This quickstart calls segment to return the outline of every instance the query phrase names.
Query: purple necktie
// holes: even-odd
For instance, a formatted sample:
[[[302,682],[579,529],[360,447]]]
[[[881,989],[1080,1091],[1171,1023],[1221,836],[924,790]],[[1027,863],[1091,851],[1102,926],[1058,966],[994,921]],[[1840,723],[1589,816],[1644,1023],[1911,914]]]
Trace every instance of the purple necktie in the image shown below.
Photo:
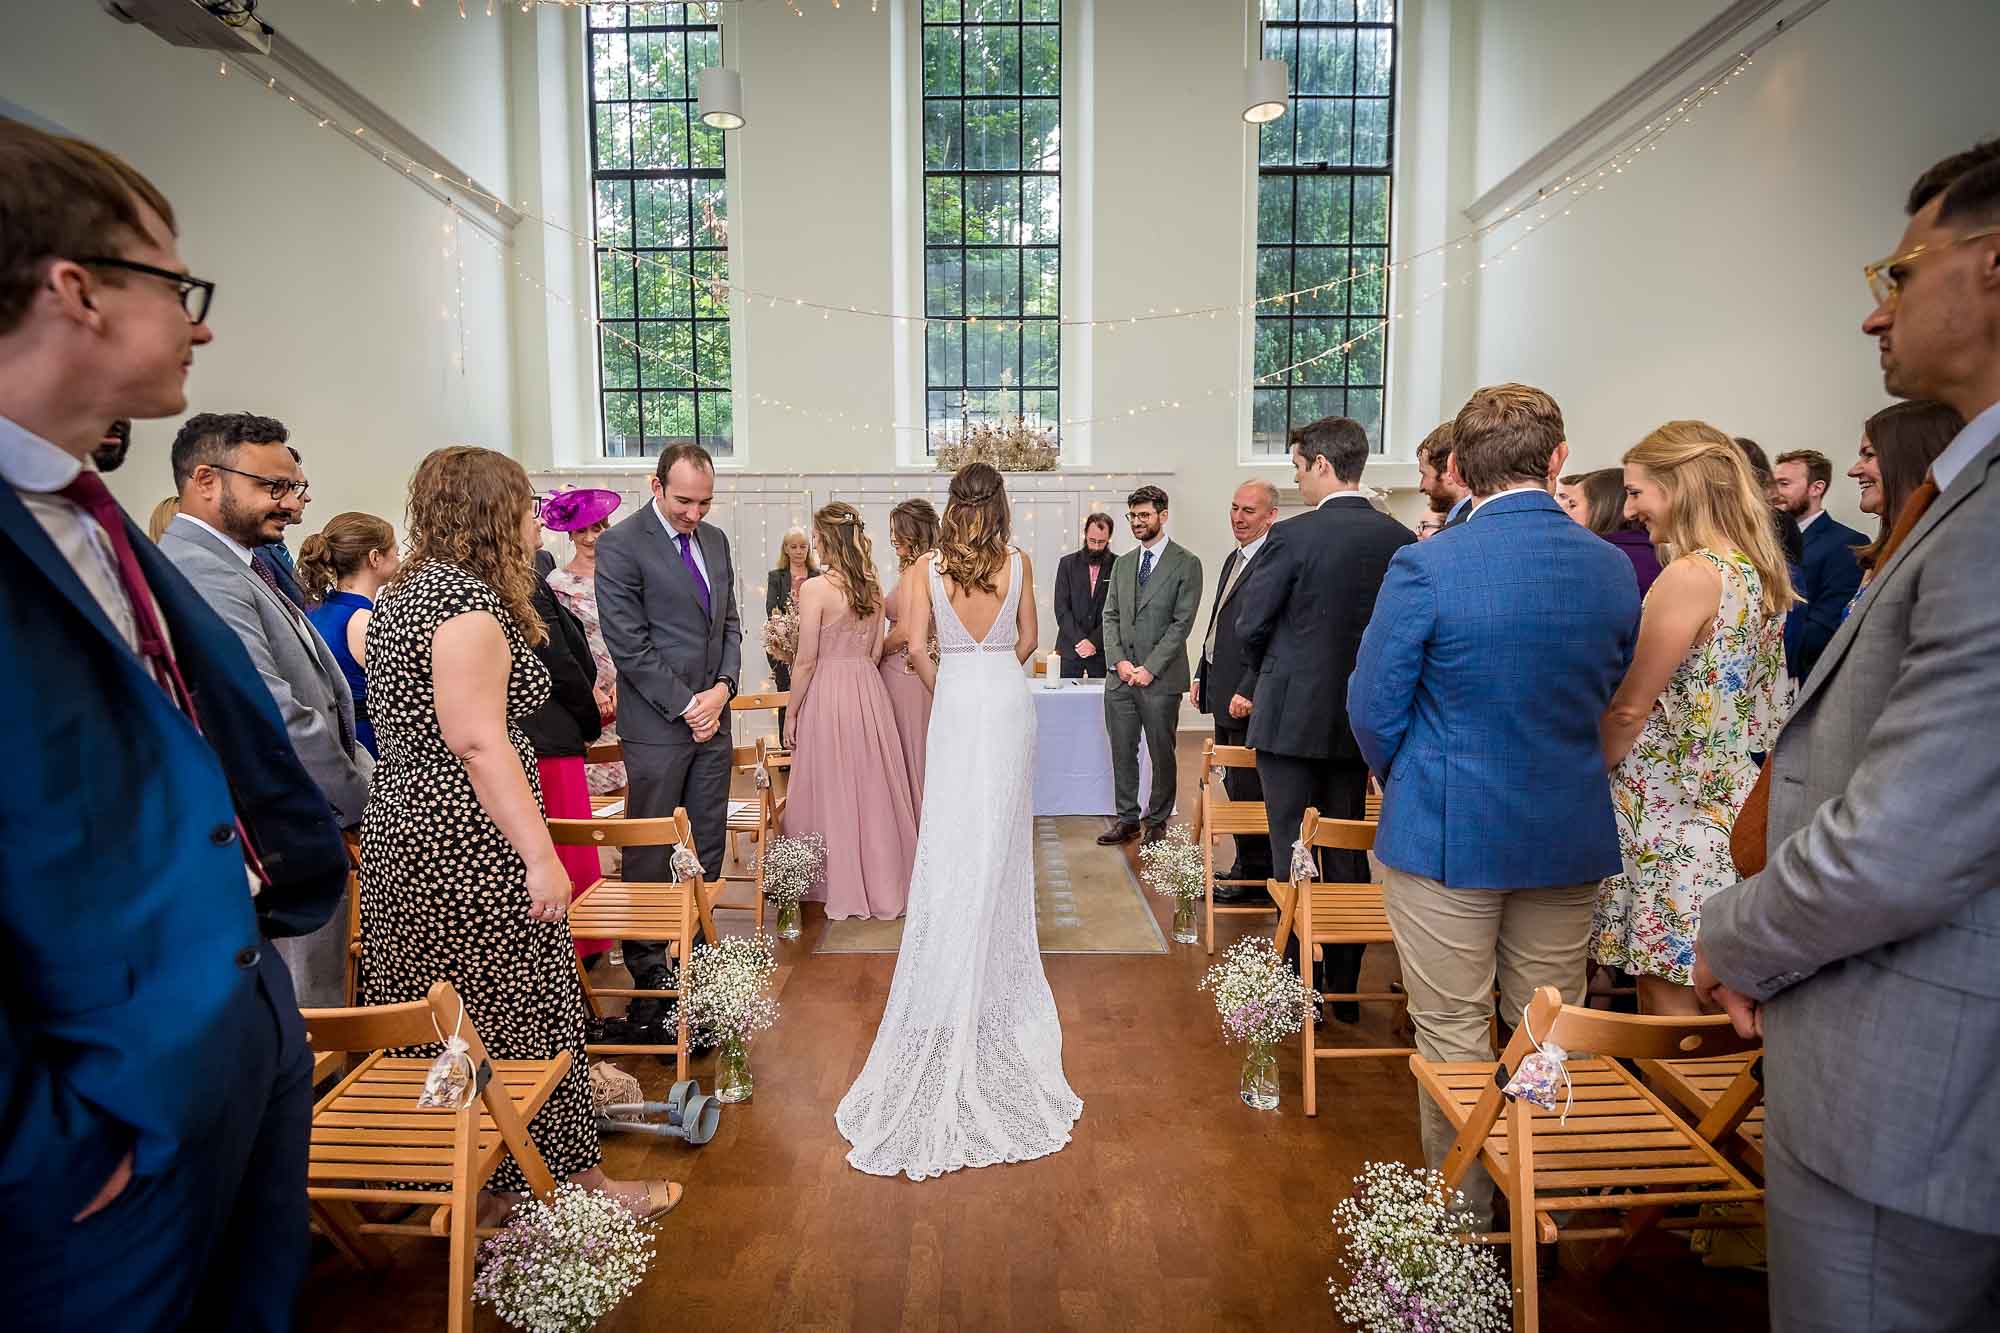
[[[91,515],[108,537],[112,547],[121,584],[132,611],[139,638],[139,649],[162,687],[199,734],[201,725],[196,706],[165,635],[149,585],[137,560],[126,529],[124,513],[98,473],[85,468],[60,493]],[[270,884],[254,846],[239,817],[234,821],[247,865],[260,882]]]
[[[692,552],[689,534],[677,533],[676,537],[682,559],[696,587],[704,612],[712,618],[711,596],[709,586]]]

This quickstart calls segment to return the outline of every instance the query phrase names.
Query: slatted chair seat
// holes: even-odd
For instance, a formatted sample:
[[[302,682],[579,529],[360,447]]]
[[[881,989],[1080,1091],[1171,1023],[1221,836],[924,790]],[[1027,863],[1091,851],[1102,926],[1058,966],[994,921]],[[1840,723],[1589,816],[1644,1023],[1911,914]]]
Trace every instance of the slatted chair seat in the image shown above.
[[[718,938],[709,909],[721,885],[703,886],[698,876],[681,882],[661,883],[599,879],[572,900],[566,920],[574,939],[656,940],[665,944],[671,961],[684,964],[698,937]],[[551,838],[559,846],[667,847],[691,844],[686,810],[679,809],[669,818],[548,819]],[[590,1042],[585,1049],[592,1055],[649,1054],[674,1057],[677,1081],[687,1078],[691,1044],[684,1006],[677,1006],[677,1032],[673,1042]],[[595,986],[579,958],[577,967],[586,1002],[594,1017],[603,1017],[602,998],[679,1000],[680,989]]]
[[[1280,911],[1273,946],[1282,953],[1290,941],[1296,940],[1301,984],[1313,985],[1312,965],[1326,946],[1394,943],[1380,885],[1308,881],[1272,882],[1271,889]],[[1306,1115],[1317,1116],[1316,1082],[1318,1062],[1331,1059],[1400,1058],[1414,1054],[1413,1047],[1321,1046],[1312,1022],[1305,1023],[1301,1033],[1302,1077]],[[1310,849],[1333,848],[1366,852],[1373,847],[1377,825],[1370,821],[1323,818],[1316,809],[1308,808],[1301,822],[1299,841]],[[1407,1004],[1406,993],[1396,989],[1384,992],[1319,992],[1322,1002]]]
[[[725,887],[732,883],[752,885],[748,900],[717,895],[711,905],[716,909],[753,911],[757,931],[763,930],[765,910],[763,891],[763,849],[777,826],[783,795],[782,780],[775,773],[789,768],[789,753],[780,744],[782,738],[759,737],[753,743],[732,746],[732,768],[738,776],[763,772],[768,782],[756,788],[754,799],[738,807],[734,800],[725,824],[731,857],[745,869],[732,873],[725,865],[718,882]],[[735,696],[729,704],[733,714],[766,711],[775,713],[789,704],[789,692],[768,691]],[[751,855],[745,856],[742,843],[747,839]]]
[[[1564,1005],[1554,987],[1541,987],[1499,1061],[1432,1062],[1414,1054],[1409,1061],[1423,1094],[1436,1104],[1457,1134],[1442,1166],[1447,1189],[1456,1189],[1476,1164],[1484,1166],[1509,1204],[1510,1230],[1477,1238],[1512,1246],[1515,1329],[1532,1331],[1540,1326],[1536,1244],[1564,1239],[1629,1241],[1662,1222],[1668,1208],[1725,1203],[1753,1205],[1740,1224],[1757,1220],[1764,1192],[1718,1151],[1712,1135],[1678,1115],[1619,1061],[1648,1062],[1670,1057],[1712,1060],[1749,1050],[1724,1017],[1688,1019],[1621,1015]],[[1503,1087],[1522,1060],[1535,1051],[1537,1042],[1567,1050],[1568,1091],[1559,1086],[1557,1108],[1549,1111],[1505,1096]],[[1576,1226],[1576,1215],[1613,1212],[1616,1225]],[[1730,1225],[1708,1217],[1700,1226]]]
[[[1214,857],[1220,837],[1269,839],[1266,803],[1230,800],[1223,786],[1222,776],[1229,768],[1255,768],[1255,752],[1247,747],[1217,745],[1212,738],[1203,742],[1194,833],[1203,853],[1206,952],[1213,954],[1216,948],[1215,924],[1217,916],[1242,915],[1268,916],[1277,904],[1216,904],[1214,893],[1217,886],[1265,885],[1263,881],[1216,877]]]
[[[479,1194],[506,1153],[512,1153],[533,1195],[547,1197],[556,1183],[526,1128],[571,1069],[570,1052],[535,1060],[492,1060],[452,985],[439,980],[423,1000],[390,1005],[302,1011],[314,1056],[363,1051],[371,1053],[316,1102],[309,1140],[307,1194],[315,1225],[352,1261],[364,1267],[384,1265],[389,1258],[375,1237],[380,1234],[435,1235],[449,1240],[448,1331],[461,1333],[470,1328]],[[463,1038],[475,1076],[474,1091],[465,1107],[422,1108],[416,1104],[433,1061],[386,1054],[392,1049],[435,1043],[439,1031]],[[404,1203],[418,1208],[417,1217],[396,1223],[366,1221],[355,1206],[359,1203]]]
[[[1750,1097],[1746,1082],[1761,1088],[1761,1051],[1754,1053],[1701,1059],[1640,1061],[1640,1068],[1663,1094],[1696,1117],[1698,1129],[1712,1141],[1724,1143],[1761,1179],[1764,1175],[1764,1131],[1765,1109],[1760,1098]]]

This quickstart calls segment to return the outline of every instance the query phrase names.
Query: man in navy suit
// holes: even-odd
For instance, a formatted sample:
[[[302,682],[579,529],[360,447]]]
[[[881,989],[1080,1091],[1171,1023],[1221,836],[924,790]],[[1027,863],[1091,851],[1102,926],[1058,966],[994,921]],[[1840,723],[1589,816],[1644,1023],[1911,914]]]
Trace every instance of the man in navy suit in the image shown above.
[[[1568,456],[1560,410],[1547,393],[1508,383],[1476,392],[1454,421],[1455,463],[1474,496],[1468,520],[1395,554],[1363,638],[1345,697],[1354,737],[1386,793],[1375,853],[1385,867],[1384,900],[1403,971],[1417,1046],[1427,1060],[1488,1060],[1496,977],[1505,1019],[1516,1024],[1535,988],[1554,984],[1571,1004],[1583,1001],[1587,940],[1599,882],[1622,865],[1598,723],[1633,656],[1640,606],[1634,569],[1622,552],[1567,517],[1549,493]],[[1427,1162],[1439,1166],[1453,1138],[1440,1112],[1418,1095]],[[1462,1185],[1476,1230],[1487,1229],[1492,1182],[1476,1171]]]
[[[15,1329],[288,1329],[308,1257],[306,1172],[311,1060],[289,978],[268,939],[305,933],[325,922],[346,880],[347,859],[325,800],[294,754],[275,706],[238,639],[120,510],[87,460],[110,420],[179,415],[194,349],[211,340],[205,320],[211,286],[186,275],[168,201],[132,168],[103,151],[1,119],[0,126],[0,500],[0,733],[10,741],[10,777],[0,790],[0,947],[8,961],[0,1011],[0,1205],[8,1219],[0,1266]]]
[[[1795,520],[1802,535],[1802,552],[1799,562],[1800,590],[1804,600],[1788,613],[1784,634],[1788,671],[1798,681],[1807,678],[1844,618],[1846,608],[1860,587],[1861,571],[1855,552],[1870,541],[1864,534],[1837,521],[1822,506],[1834,472],[1830,460],[1819,451],[1807,449],[1782,453],[1774,463],[1772,489],[1774,508]]]

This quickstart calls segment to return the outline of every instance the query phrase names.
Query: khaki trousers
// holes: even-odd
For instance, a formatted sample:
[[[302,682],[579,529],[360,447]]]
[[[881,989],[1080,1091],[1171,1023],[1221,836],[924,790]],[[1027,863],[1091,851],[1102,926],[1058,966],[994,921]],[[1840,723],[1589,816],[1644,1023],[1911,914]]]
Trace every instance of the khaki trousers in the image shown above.
[[[1497,980],[1502,1015],[1516,1026],[1535,988],[1554,985],[1569,1004],[1582,1003],[1586,986],[1587,941],[1599,887],[1597,883],[1515,890],[1445,888],[1439,881],[1385,867],[1384,902],[1401,965],[1417,1047],[1425,1059],[1435,1061],[1493,1060],[1490,1024],[1494,1011],[1492,996]],[[1442,1113],[1420,1089],[1418,1096],[1424,1152],[1429,1166],[1440,1169],[1455,1135]],[[1475,1167],[1460,1184],[1471,1223],[1478,1229],[1490,1229],[1493,1185],[1483,1168]]]

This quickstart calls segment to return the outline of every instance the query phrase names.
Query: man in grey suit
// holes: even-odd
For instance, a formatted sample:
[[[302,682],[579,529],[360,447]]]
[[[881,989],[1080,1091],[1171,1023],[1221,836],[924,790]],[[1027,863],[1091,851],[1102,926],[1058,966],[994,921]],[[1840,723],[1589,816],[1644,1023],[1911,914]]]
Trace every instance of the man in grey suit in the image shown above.
[[[1106,680],[1104,706],[1113,762],[1117,823],[1096,840],[1102,845],[1118,845],[1142,836],[1146,844],[1160,840],[1173,813],[1176,795],[1175,736],[1181,701],[1192,680],[1185,646],[1199,609],[1203,575],[1199,558],[1164,535],[1170,501],[1161,488],[1148,484],[1128,496],[1128,523],[1139,546],[1114,562],[1101,625],[1104,655],[1113,672]],[[1141,825],[1138,747],[1143,736],[1151,761],[1151,788]]]
[[[1703,902],[1694,977],[1697,990],[1726,1008],[1741,1030],[1766,1037],[1768,1228],[1774,1329],[1992,1329],[2000,1326],[2000,907],[2000,601],[1990,584],[2000,557],[2000,139],[1939,163],[1918,181],[1907,204],[1912,217],[1894,256],[1868,272],[1878,303],[1862,329],[1877,338],[1889,394],[1948,403],[1968,421],[1900,515],[1871,582],[1829,643],[1803,688],[1772,756],[1766,868]]]
[[[171,464],[179,495],[179,512],[160,540],[160,548],[238,635],[277,705],[296,754],[327,799],[343,829],[360,824],[374,761],[356,742],[354,701],[341,669],[320,634],[252,556],[266,543],[277,539],[298,514],[304,482],[282,423],[268,417],[240,414],[199,414],[185,422],[172,445]],[[311,934],[275,943],[291,974],[301,1007],[337,1006],[344,1003],[347,912],[338,907],[325,925]]]
[[[714,467],[708,452],[696,444],[672,445],[661,455],[651,486],[653,500],[605,532],[598,543],[596,585],[601,633],[618,673],[619,727],[628,778],[628,814],[658,818],[685,807],[705,877],[719,878],[725,852],[732,746],[728,706],[740,678],[741,628],[729,542],[721,529],[703,522],[713,503]],[[664,988],[669,974],[664,944],[627,940],[622,947],[637,988]],[[635,881],[666,881],[672,876],[666,849],[633,849],[626,854],[625,877]],[[627,1017],[641,1026],[659,1019],[659,1002],[640,1000]]]

